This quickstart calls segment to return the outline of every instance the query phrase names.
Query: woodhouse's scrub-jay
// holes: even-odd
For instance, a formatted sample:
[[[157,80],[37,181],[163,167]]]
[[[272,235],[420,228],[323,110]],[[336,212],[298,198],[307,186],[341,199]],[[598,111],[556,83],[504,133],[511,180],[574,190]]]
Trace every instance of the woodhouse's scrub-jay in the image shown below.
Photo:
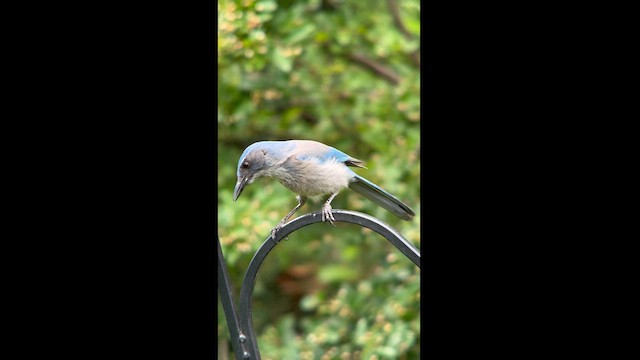
[[[237,181],[232,199],[236,201],[247,184],[251,184],[256,179],[260,177],[272,177],[278,179],[281,184],[297,194],[296,198],[298,203],[280,222],[272,231],[271,235],[275,240],[275,234],[299,208],[305,204],[308,196],[313,196],[331,194],[322,207],[322,222],[328,220],[333,225],[334,218],[331,211],[331,202],[342,189],[348,187],[384,208],[403,220],[409,221],[415,215],[414,211],[401,201],[383,189],[352,171],[348,166],[365,168],[362,161],[352,157],[334,148],[318,142],[309,140],[290,140],[288,141],[263,141],[254,143],[246,148],[240,157],[237,168]]]

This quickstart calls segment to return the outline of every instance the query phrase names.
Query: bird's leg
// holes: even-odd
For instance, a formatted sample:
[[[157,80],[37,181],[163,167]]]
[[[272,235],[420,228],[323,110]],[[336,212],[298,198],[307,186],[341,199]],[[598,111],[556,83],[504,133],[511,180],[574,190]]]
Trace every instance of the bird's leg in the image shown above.
[[[291,210],[276,226],[272,231],[271,233],[272,239],[275,239],[275,235],[284,225],[291,216],[301,207],[306,203],[306,196],[297,195],[296,198],[298,202],[298,205]]]
[[[325,203],[322,208],[322,221],[325,222],[325,220],[330,220],[328,221],[332,224],[331,225],[335,226],[333,222],[335,219],[332,213],[332,208],[330,204],[331,202],[334,198],[339,192],[334,192],[328,199]]]

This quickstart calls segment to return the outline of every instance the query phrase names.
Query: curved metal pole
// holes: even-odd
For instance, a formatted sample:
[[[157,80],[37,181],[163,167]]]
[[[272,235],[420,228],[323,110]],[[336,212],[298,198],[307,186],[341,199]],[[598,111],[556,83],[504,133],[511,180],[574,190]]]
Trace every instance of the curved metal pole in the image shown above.
[[[240,292],[239,305],[240,328],[244,335],[243,339],[246,343],[245,359],[260,359],[256,335],[253,327],[252,316],[252,296],[258,271],[266,257],[279,241],[300,228],[316,223],[322,222],[321,212],[314,212],[299,217],[284,225],[277,233],[275,239],[268,238],[261,246],[253,257],[245,274]],[[420,268],[420,252],[408,241],[401,236],[397,231],[378,219],[362,213],[342,210],[332,210],[336,221],[356,224],[371,229],[384,237],[395,246],[416,265]]]
[[[237,313],[232,296],[233,294],[226,264],[218,236],[218,289],[223,308],[230,333],[232,346],[236,355],[236,359],[242,359],[245,353],[247,353],[245,346],[242,342],[241,332]]]

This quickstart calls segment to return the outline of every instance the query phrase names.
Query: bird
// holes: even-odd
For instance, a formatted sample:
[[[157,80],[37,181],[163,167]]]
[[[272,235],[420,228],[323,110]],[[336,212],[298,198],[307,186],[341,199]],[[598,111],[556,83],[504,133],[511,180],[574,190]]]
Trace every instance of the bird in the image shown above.
[[[334,226],[335,219],[332,213],[331,201],[344,189],[348,188],[367,198],[403,220],[410,221],[416,213],[408,206],[397,198],[377,185],[354,172],[348,167],[365,168],[364,162],[330,146],[313,140],[280,140],[278,141],[259,141],[248,146],[240,156],[237,166],[237,180],[233,194],[233,202],[237,200],[247,185],[262,177],[277,179],[282,185],[296,194],[297,205],[278,223],[271,233],[273,240],[276,234],[296,211],[306,203],[308,197],[314,198],[325,195],[329,195],[321,210],[323,223],[327,221]]]

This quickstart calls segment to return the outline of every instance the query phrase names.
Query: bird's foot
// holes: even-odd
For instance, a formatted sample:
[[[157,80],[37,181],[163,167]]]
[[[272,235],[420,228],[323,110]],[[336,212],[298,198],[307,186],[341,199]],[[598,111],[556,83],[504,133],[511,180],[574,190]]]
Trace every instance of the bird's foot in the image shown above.
[[[272,240],[275,240],[275,236],[278,231],[283,227],[284,223],[282,222],[280,222],[271,232],[271,236]]]
[[[324,223],[327,219],[329,221],[331,225],[335,227],[334,223],[335,219],[332,213],[332,208],[330,204],[326,203],[325,204],[322,208],[322,220]]]
[[[276,233],[283,227],[285,223],[284,221],[280,221],[277,226],[272,229],[274,230],[271,230],[271,240],[274,240],[275,242],[276,237]]]

